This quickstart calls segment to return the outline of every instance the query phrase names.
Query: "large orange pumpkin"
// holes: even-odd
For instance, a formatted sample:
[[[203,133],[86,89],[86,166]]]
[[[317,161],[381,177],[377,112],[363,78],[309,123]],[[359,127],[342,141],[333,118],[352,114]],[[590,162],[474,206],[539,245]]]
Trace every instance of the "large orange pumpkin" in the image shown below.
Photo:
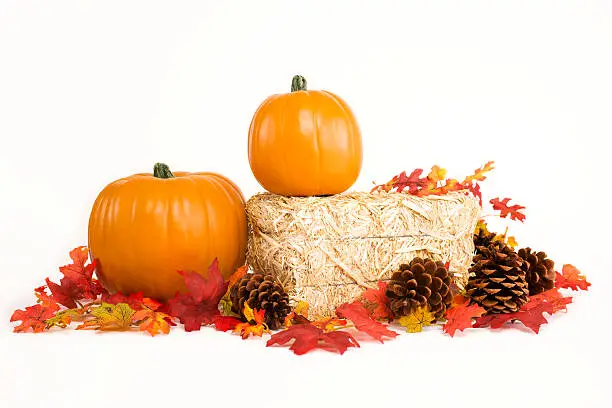
[[[359,174],[362,162],[362,145],[360,129],[350,108],[341,98],[327,91],[308,91],[304,77],[294,76],[292,83],[291,93],[273,95],[269,97],[260,105],[251,122],[249,133],[249,161],[254,175],[261,185],[270,192],[282,195],[293,196],[331,195],[343,192],[353,185]]]
[[[119,291],[126,293],[142,292],[147,296],[163,300],[170,298],[178,291],[184,291],[183,278],[176,272],[180,270],[197,272],[206,276],[208,266],[218,257],[221,273],[226,277],[245,262],[247,231],[244,197],[238,187],[226,177],[212,173],[201,173],[171,172],[166,165],[156,163],[153,174],[138,174],[112,182],[98,196],[92,210],[89,223],[89,246],[92,258],[98,259],[98,276],[103,285],[112,292]]]

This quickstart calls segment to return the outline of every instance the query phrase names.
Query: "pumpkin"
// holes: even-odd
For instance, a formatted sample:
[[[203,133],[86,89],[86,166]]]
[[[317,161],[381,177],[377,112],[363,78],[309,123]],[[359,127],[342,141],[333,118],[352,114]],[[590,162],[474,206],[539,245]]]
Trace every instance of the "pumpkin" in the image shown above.
[[[99,195],[94,203],[89,222],[89,247],[92,257],[98,260],[97,275],[102,284],[111,292],[120,291],[127,294],[142,291],[145,296],[163,300],[169,299],[178,291],[185,292],[184,280],[178,271],[194,271],[206,276],[209,265],[218,257],[220,271],[226,278],[238,267],[245,263],[247,231],[245,204],[241,191],[232,181],[218,174],[177,172],[173,174],[165,164],[156,164],[153,174],[138,174],[118,180],[108,185]]]
[[[362,162],[362,145],[360,129],[350,108],[339,96],[327,91],[307,91],[307,81],[301,76],[297,75],[292,80],[291,93],[273,95],[267,98],[258,108],[250,124],[248,147],[250,166],[255,177],[264,188],[273,193],[288,196],[311,196],[330,195],[343,192],[353,185],[360,173]]]

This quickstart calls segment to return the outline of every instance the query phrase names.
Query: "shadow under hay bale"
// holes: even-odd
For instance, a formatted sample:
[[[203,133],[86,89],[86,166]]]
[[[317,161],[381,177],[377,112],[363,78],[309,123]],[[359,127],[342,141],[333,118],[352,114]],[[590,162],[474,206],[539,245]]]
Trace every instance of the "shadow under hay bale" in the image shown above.
[[[309,302],[311,315],[316,318],[332,316],[336,307],[358,297],[365,289],[375,287],[377,282],[388,278],[397,267],[415,257],[430,258],[449,263],[457,285],[462,288],[466,284],[474,250],[473,234],[481,209],[476,200],[461,193],[452,193],[442,196],[416,197],[408,194],[384,193],[348,193],[325,197],[288,197],[265,193],[254,196],[247,203],[249,227],[248,262],[257,271],[272,273],[293,299]]]

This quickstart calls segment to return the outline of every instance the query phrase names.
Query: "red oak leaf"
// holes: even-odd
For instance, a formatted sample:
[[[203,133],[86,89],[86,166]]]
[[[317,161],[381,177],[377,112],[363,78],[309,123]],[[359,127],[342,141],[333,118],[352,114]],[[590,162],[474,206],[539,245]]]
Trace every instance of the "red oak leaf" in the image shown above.
[[[562,269],[562,274],[556,273],[555,286],[558,288],[567,288],[576,291],[580,289],[586,291],[591,284],[587,281],[585,276],[581,275],[579,270],[571,264],[565,264]]]
[[[184,278],[187,289],[187,293],[183,294],[177,293],[173,298],[168,301],[170,315],[178,318],[180,322],[184,324],[186,331],[193,331],[200,330],[202,324],[212,324],[215,316],[219,314],[218,306],[227,289],[228,285],[219,271],[217,258],[209,267],[207,279],[195,272],[179,272]]]
[[[334,331],[328,333],[310,323],[294,325],[280,332],[273,334],[266,344],[267,348],[274,345],[284,345],[293,341],[289,349],[293,351],[296,355],[302,355],[316,348],[324,349],[325,350],[342,354],[350,347],[360,347],[357,341],[348,333],[344,331]]]
[[[507,205],[511,198],[505,198],[501,200],[499,198],[495,198],[490,200],[490,202],[493,206],[493,210],[500,211],[500,217],[505,218],[509,215],[511,220],[517,220],[523,222],[526,218],[524,214],[519,211],[523,210],[526,207],[518,205],[513,205],[509,206]]]
[[[429,184],[429,180],[426,178],[421,178],[423,171],[422,169],[415,169],[409,176],[404,172],[400,173],[394,181],[394,186],[400,194],[404,189],[408,188],[408,193],[416,195],[419,191],[421,189],[425,187]]]
[[[69,253],[73,263],[59,268],[61,272],[64,276],[58,285],[47,278],[46,282],[51,292],[51,296],[53,300],[69,308],[73,308],[77,306],[76,302],[80,300],[91,300],[96,299],[98,295],[103,294],[105,291],[97,280],[93,278],[93,273],[96,267],[96,259],[86,265],[90,253],[86,247],[81,246],[76,248]]]
[[[375,319],[388,319],[389,321],[393,319],[393,315],[390,306],[390,301],[386,294],[387,283],[379,280],[377,289],[368,289],[362,293],[362,297],[366,302],[368,309],[374,309],[370,312]]]
[[[358,301],[350,303],[346,303],[338,307],[336,311],[337,316],[352,321],[356,329],[369,335],[384,344],[383,337],[394,338],[399,334],[388,329],[387,325],[379,322],[371,318],[368,311],[362,303]]]
[[[24,308],[26,310],[15,310],[10,319],[11,322],[22,321],[22,323],[14,328],[14,332],[26,332],[30,330],[36,333],[44,331],[47,325],[46,320],[51,319],[59,309],[59,305],[52,303],[46,306],[44,305],[38,304]]]
[[[466,300],[463,303],[448,309],[445,316],[447,320],[443,327],[443,331],[453,337],[457,330],[462,331],[467,328],[472,327],[472,319],[481,316],[485,313],[485,309],[477,305],[468,306],[470,301]],[[458,296],[457,299],[461,299]]]
[[[243,323],[242,320],[232,316],[226,316],[218,315],[213,317],[213,322],[216,330],[225,332],[226,331],[233,331],[239,324]]]

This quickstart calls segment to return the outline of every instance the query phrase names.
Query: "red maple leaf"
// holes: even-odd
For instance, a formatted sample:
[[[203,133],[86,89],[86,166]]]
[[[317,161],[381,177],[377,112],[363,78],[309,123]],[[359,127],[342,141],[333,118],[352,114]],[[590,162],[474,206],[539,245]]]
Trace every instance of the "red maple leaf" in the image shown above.
[[[218,315],[213,317],[213,322],[216,330],[225,332],[226,331],[232,331],[240,324],[244,322],[240,319],[232,316],[226,316]]]
[[[476,318],[485,313],[485,309],[475,304],[470,306],[468,300],[465,300],[464,302],[446,311],[445,318],[447,320],[443,327],[443,331],[453,337],[457,330],[462,331],[468,328],[472,327],[472,319]]]
[[[368,289],[362,293],[362,298],[366,301],[368,309],[371,309],[372,316],[376,319],[388,319],[389,321],[393,319],[393,314],[390,308],[390,301],[386,294],[387,283],[382,281],[377,282],[378,289]]]
[[[565,264],[562,269],[562,274],[556,273],[555,283],[555,287],[560,288],[567,288],[576,291],[579,289],[585,290],[586,291],[591,284],[587,281],[585,276],[581,275],[579,270],[571,264]]]
[[[10,319],[11,322],[22,321],[22,323],[14,328],[14,332],[26,332],[30,330],[36,333],[44,331],[46,327],[46,321],[54,316],[59,309],[58,305],[54,303],[51,303],[46,305],[38,304],[24,308],[26,310],[15,310]]]
[[[387,325],[379,322],[371,318],[368,311],[360,301],[356,301],[351,303],[346,303],[340,306],[336,310],[336,315],[341,318],[347,319],[353,322],[356,329],[369,335],[384,344],[383,337],[387,337],[394,338],[399,334],[388,329]]]
[[[543,292],[537,295],[531,297],[530,300],[522,309],[528,310],[538,303],[543,302],[549,303],[552,305],[551,314],[553,314],[559,311],[567,311],[567,304],[572,303],[572,296],[564,296],[560,293],[558,288],[553,288],[553,289]]]
[[[342,354],[350,347],[360,347],[358,342],[347,332],[338,330],[339,331],[326,332],[310,323],[294,325],[282,331],[273,334],[266,344],[267,348],[274,345],[284,345],[293,341],[289,349],[293,351],[296,355],[302,355],[316,348],[324,349],[325,350]]]
[[[519,211],[525,209],[525,206],[515,205],[508,206],[508,202],[512,199],[508,198],[505,198],[501,200],[499,198],[495,198],[490,200],[490,202],[493,206],[493,210],[500,211],[500,217],[505,218],[509,215],[511,220],[517,220],[523,222],[526,218],[524,214]]]
[[[208,278],[205,278],[199,274],[194,272],[188,272],[178,271],[184,278],[187,289],[187,293],[183,294],[177,293],[173,298],[168,301],[170,315],[177,317],[184,326],[186,331],[193,331],[200,330],[202,324],[212,324],[215,316],[219,315],[218,305],[227,290],[228,284],[219,271],[218,262],[216,258],[208,269]]]
[[[70,252],[70,256],[72,263],[59,268],[64,277],[60,280],[60,284],[54,283],[48,277],[46,280],[47,285],[51,292],[51,296],[53,300],[69,308],[73,308],[77,306],[76,302],[83,300],[92,300],[97,298],[101,294],[105,292],[101,285],[93,276],[96,266],[96,259],[86,265],[90,253],[86,247],[82,246],[74,249]]]
[[[547,294],[543,296],[535,296],[521,308],[518,312],[502,314],[493,314],[482,317],[477,320],[473,327],[484,327],[489,326],[494,329],[503,327],[509,321],[520,321],[524,325],[536,333],[538,333],[542,324],[548,323],[547,319],[544,317],[543,313],[552,314],[559,310],[559,303],[556,301],[548,301],[554,298],[554,294]]]

